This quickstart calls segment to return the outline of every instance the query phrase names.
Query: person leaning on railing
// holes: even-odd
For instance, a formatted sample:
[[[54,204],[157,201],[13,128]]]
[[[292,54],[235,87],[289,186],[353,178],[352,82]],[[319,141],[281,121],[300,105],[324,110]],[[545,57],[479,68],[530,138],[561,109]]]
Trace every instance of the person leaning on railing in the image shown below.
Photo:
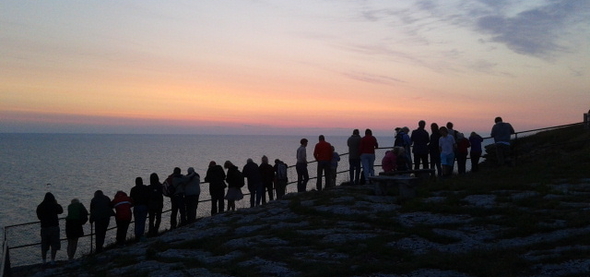
[[[68,207],[68,214],[66,218],[66,236],[68,240],[67,249],[68,260],[72,260],[74,257],[77,249],[78,239],[84,235],[83,225],[88,221],[88,212],[85,206],[77,199],[75,198],[71,200],[71,203]]]
[[[60,250],[60,234],[58,214],[63,214],[63,207],[59,204],[57,202],[53,194],[48,191],[45,195],[44,199],[38,206],[36,211],[38,219],[41,221],[41,245],[43,264],[46,264],[46,256],[50,247],[51,249],[51,264],[54,265],[57,250]]]
[[[516,133],[510,123],[504,123],[501,117],[495,117],[495,124],[492,128],[491,135],[494,139],[496,150],[497,161],[499,166],[509,165],[511,162],[506,158],[510,156],[510,143],[511,135]]]
[[[114,215],[113,208],[110,198],[104,194],[101,190],[97,190],[94,195],[94,197],[91,201],[90,208],[90,223],[93,224],[94,222],[95,230],[95,236],[96,252],[98,253],[103,251],[103,247],[107,230],[110,222],[110,217]]]

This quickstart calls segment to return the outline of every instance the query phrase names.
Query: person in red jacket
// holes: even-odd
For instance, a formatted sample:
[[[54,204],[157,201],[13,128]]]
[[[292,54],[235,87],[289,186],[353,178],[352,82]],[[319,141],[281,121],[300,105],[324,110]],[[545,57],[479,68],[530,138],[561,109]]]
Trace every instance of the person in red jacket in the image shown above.
[[[326,176],[325,177],[326,183],[326,187],[331,187],[332,185],[331,183],[330,172],[332,156],[332,148],[331,144],[325,141],[325,137],[321,134],[319,137],[319,142],[315,146],[313,154],[318,164],[317,167],[317,182],[316,187],[318,191],[322,191],[322,175]]]
[[[126,240],[127,232],[130,223],[132,218],[132,213],[131,209],[133,205],[133,201],[126,193],[122,191],[118,191],[113,199],[112,204],[115,209],[115,216],[117,228],[116,240],[117,246],[124,246]]]
[[[365,182],[369,183],[369,177],[374,175],[374,171],[375,151],[378,147],[378,143],[376,139],[372,134],[372,129],[365,129],[365,136],[361,140],[359,151],[361,159],[361,164],[362,164]]]

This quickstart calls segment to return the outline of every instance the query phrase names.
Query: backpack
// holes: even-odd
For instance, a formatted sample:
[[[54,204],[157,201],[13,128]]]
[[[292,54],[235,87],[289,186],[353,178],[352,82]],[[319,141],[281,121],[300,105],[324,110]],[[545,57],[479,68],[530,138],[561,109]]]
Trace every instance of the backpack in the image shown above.
[[[171,197],[176,192],[176,188],[173,185],[173,178],[171,174],[163,183],[162,189],[162,193],[164,196]]]
[[[240,188],[244,186],[246,183],[244,180],[244,174],[236,168],[236,169],[234,172],[232,177],[235,182],[235,184],[239,186]]]
[[[277,164],[277,170],[276,175],[278,180],[287,180],[287,168],[286,164],[282,162]]]

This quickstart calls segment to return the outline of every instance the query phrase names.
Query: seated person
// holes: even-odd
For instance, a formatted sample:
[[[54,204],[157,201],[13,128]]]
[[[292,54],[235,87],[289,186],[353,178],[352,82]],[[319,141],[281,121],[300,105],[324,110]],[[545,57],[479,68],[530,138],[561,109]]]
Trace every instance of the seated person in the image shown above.
[[[390,150],[385,153],[385,155],[382,160],[382,168],[385,173],[391,172],[397,169],[397,156],[395,152],[395,148],[392,150]]]

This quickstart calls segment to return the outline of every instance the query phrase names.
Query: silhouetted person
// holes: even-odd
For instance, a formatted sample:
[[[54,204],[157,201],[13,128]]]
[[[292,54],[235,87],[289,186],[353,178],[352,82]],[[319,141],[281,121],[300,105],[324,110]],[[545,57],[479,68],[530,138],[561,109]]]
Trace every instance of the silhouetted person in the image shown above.
[[[274,184],[273,186],[274,178],[274,167],[271,165],[269,163],[268,157],[264,156],[261,159],[261,163],[259,167],[259,169],[261,176],[262,180],[263,188],[267,192],[269,197],[269,201],[274,200]],[[264,192],[263,191],[262,198],[262,204],[266,203],[266,197]]]
[[[225,181],[226,175],[221,165],[217,165],[215,161],[211,161],[206,174],[205,181],[209,183],[209,192],[211,196],[211,215],[224,212],[225,207],[224,202],[225,190],[226,186]]]
[[[494,139],[496,150],[496,154],[499,167],[510,163],[510,161],[506,158],[510,156],[511,144],[510,145],[511,135],[515,133],[515,132],[511,124],[503,122],[502,117],[495,117],[495,124],[492,128],[491,135]]]
[[[347,143],[349,154],[349,176],[351,184],[355,185],[359,185],[359,180],[361,169],[361,162],[359,148],[360,150],[360,144],[361,138],[358,129],[354,129],[352,135],[348,138]]]
[[[130,192],[130,196],[133,201],[133,212],[135,219],[135,229],[134,227],[135,239],[138,241],[143,239],[145,231],[146,220],[148,215],[149,209],[148,205],[150,201],[150,190],[148,186],[144,185],[143,180],[140,176],[135,179],[135,185]]]
[[[228,187],[227,195],[225,197],[228,201],[227,211],[235,211],[235,201],[240,201],[243,197],[243,195],[240,188],[244,186],[244,178],[242,174],[239,170],[237,166],[235,166],[231,161],[226,161],[223,167],[227,169],[226,180]]]
[[[185,206],[187,219],[187,223],[192,223],[196,221],[197,211],[199,198],[201,190],[200,187],[200,174],[196,173],[193,167],[189,167],[187,171],[187,176],[185,176]]]
[[[466,172],[466,164],[468,152],[468,148],[470,147],[470,143],[468,139],[466,138],[465,137],[463,133],[459,132],[458,131],[456,145],[457,143],[456,153],[456,157],[458,168],[458,174],[465,174]]]
[[[148,206],[149,210],[149,227],[148,232],[150,236],[154,236],[158,234],[159,228],[161,223],[161,219],[163,207],[163,188],[161,183],[159,180],[159,176],[155,173],[150,174],[150,184],[148,187],[150,191],[150,198]]]
[[[66,235],[68,242],[67,251],[68,259],[71,260],[74,258],[77,249],[78,239],[84,235],[83,225],[88,221],[88,212],[84,205],[76,198],[71,200],[71,203],[68,207],[68,214],[66,218]]]
[[[438,176],[442,176],[441,158],[440,153],[439,142],[439,138],[441,137],[438,124],[436,123],[432,123],[431,126],[431,131],[429,147],[430,153],[431,168],[436,168]]]
[[[457,135],[458,131],[454,130],[454,124],[451,122],[447,122],[446,127],[448,134],[454,138],[455,142],[457,141]],[[453,161],[453,162],[450,166],[450,173],[452,174],[454,171],[454,167],[455,161]],[[456,160],[457,153],[455,152],[454,154]],[[456,149],[455,150],[456,152]]]
[[[248,189],[250,193],[250,207],[259,206],[261,203],[262,197],[264,193],[264,188],[262,182],[262,178],[260,174],[260,171],[257,164],[253,160],[249,158],[244,166],[242,170],[243,175],[247,180]]]
[[[181,168],[175,167],[173,171],[173,174],[168,177],[172,179],[172,185],[175,189],[174,193],[171,197],[171,214],[170,223],[171,229],[175,229],[176,227],[185,225],[187,221],[185,205],[184,199],[185,195],[184,193],[185,181],[184,177],[181,173]],[[178,226],[178,215],[180,215],[180,223]]]
[[[336,184],[336,180],[338,164],[341,159],[339,153],[335,151],[335,147],[333,146],[331,146],[332,152],[332,158],[330,164],[330,182],[331,186],[335,186]]]
[[[482,145],[483,139],[481,136],[474,132],[473,131],[470,135],[469,140],[471,147],[470,151],[471,169],[472,172],[477,172],[479,169],[479,161],[482,154]]]
[[[395,171],[397,168],[397,157],[398,151],[393,151],[396,149],[401,149],[398,147],[391,150],[386,151],[381,163],[383,171],[383,172],[388,173]]]
[[[322,176],[325,176],[326,187],[331,187],[331,174],[330,165],[332,157],[332,148],[331,144],[325,141],[325,137],[321,134],[318,138],[318,142],[315,146],[313,154],[314,157],[317,162],[317,178],[316,189],[321,192],[322,188]]]
[[[408,164],[403,168],[408,168],[408,170],[412,168],[411,150],[411,146],[412,142],[410,136],[408,135],[409,131],[409,127],[404,127],[402,128],[396,128],[396,132],[397,132],[395,137],[394,144],[395,147],[402,147],[406,150],[404,152],[406,156],[406,158],[402,160],[405,160]]]
[[[413,144],[412,151],[414,155],[414,169],[419,169],[422,162],[422,168],[426,169],[429,168],[428,159],[429,153],[429,149],[428,145],[430,141],[429,133],[425,130],[426,122],[422,119],[419,123],[418,129],[413,130],[410,138]]]
[[[439,139],[439,147],[441,155],[441,161],[443,172],[443,177],[447,177],[452,175],[452,169],[454,164],[456,144],[455,140],[453,136],[449,134],[447,127],[442,127],[439,129],[441,136]]]
[[[364,178],[366,182],[369,182],[369,177],[374,175],[374,171],[375,151],[378,147],[378,143],[376,139],[372,134],[372,129],[366,129],[364,137],[361,140],[359,150],[361,162],[363,168]]]
[[[275,159],[274,172],[275,170],[275,183],[277,198],[277,200],[282,198],[285,194],[286,190],[287,183],[288,185],[287,165],[283,162],[278,159]]]
[[[307,162],[306,147],[309,141],[305,138],[300,140],[300,146],[297,150],[296,155],[296,171],[298,176],[297,179],[297,192],[306,192],[307,183],[309,179],[309,175],[307,166]]]
[[[115,195],[113,201],[112,199],[112,204],[115,210],[115,216],[117,228],[116,235],[116,242],[118,246],[124,246],[126,241],[127,234],[128,228],[132,219],[132,211],[133,201],[126,193],[122,191],[118,191]]]
[[[51,247],[51,265],[55,265],[55,259],[57,251],[61,249],[59,223],[58,214],[63,214],[63,207],[59,204],[57,202],[53,194],[48,191],[45,195],[44,199],[37,207],[36,212],[37,216],[41,223],[41,247],[43,263],[44,265],[46,262],[46,257],[49,250]]]
[[[94,195],[94,197],[91,201],[90,208],[90,224],[94,223],[95,229],[95,236],[96,252],[102,252],[107,229],[109,225],[111,216],[114,215],[110,198],[103,194],[102,190],[97,190]]]

